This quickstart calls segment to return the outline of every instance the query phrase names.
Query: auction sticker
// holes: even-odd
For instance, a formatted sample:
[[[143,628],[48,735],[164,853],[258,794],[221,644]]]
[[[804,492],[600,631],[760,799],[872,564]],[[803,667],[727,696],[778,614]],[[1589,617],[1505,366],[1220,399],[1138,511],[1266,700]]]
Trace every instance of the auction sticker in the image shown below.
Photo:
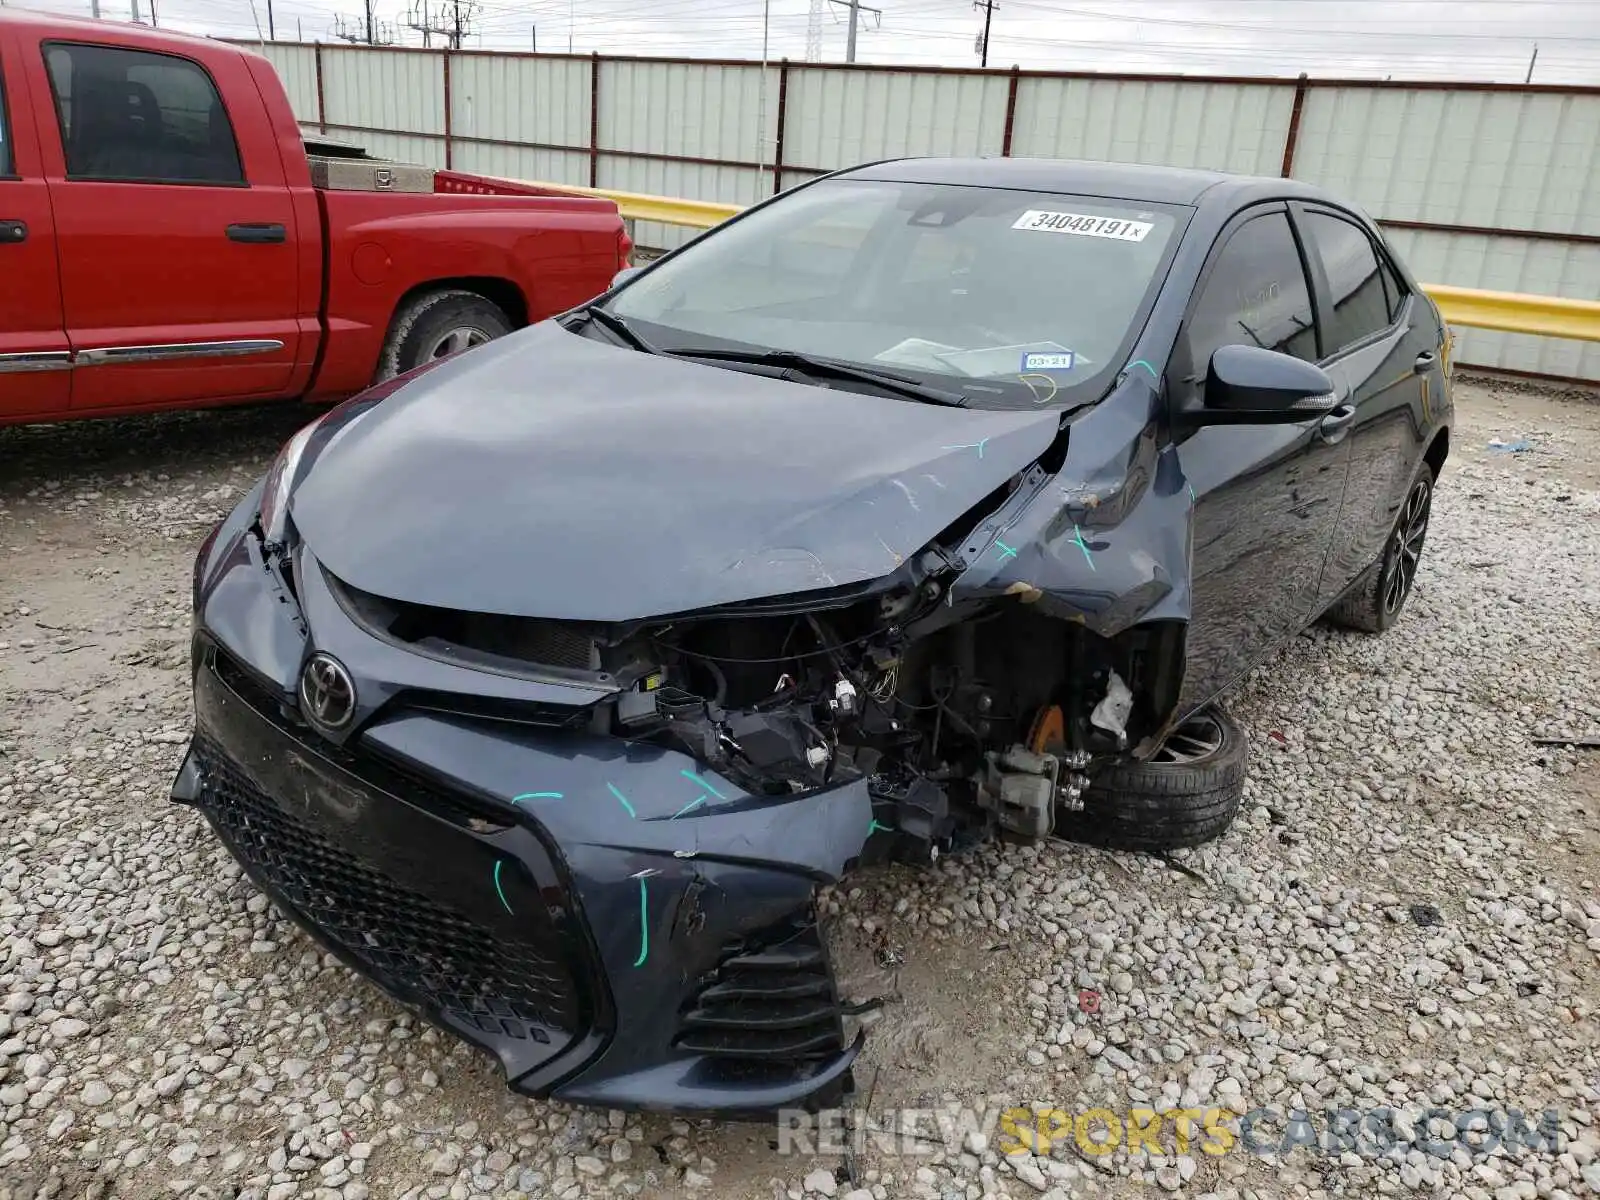
[[[1027,210],[1013,224],[1012,229],[1019,229],[1097,237],[1136,242],[1143,241],[1154,227],[1152,223],[1127,219],[1045,210]]]
[[[1071,371],[1075,367],[1076,354],[1070,351],[1055,353],[1035,352],[1024,354],[1022,359],[1021,372]]]

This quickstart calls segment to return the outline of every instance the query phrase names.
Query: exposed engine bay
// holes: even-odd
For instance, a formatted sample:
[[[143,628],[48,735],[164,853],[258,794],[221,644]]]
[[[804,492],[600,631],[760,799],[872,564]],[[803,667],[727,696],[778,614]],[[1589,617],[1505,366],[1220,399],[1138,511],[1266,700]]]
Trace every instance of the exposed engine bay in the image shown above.
[[[762,600],[666,619],[611,625],[496,616],[405,605],[342,589],[347,603],[371,629],[450,658],[603,679],[618,691],[588,712],[587,731],[683,750],[756,795],[794,795],[859,778],[869,780],[874,824],[880,856],[922,862],[993,830],[1016,840],[1051,836],[1059,813],[1076,810],[1098,764],[1128,754],[1157,734],[1177,695],[1177,624],[1152,622],[1106,637],[1044,613],[1018,596],[955,600],[948,590],[960,563],[935,545],[874,584]]]

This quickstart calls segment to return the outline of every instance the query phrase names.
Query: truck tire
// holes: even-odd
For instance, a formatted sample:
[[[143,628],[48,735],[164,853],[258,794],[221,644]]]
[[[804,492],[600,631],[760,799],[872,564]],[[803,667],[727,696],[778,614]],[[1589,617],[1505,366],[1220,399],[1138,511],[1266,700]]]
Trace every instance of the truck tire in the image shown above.
[[[478,293],[460,289],[446,289],[422,294],[403,304],[392,321],[380,358],[375,382],[386,380],[431,360],[469,349],[510,332],[511,324],[505,313],[496,305]]]
[[[1397,620],[1412,589],[1429,524],[1434,474],[1431,465],[1425,463],[1412,483],[1379,559],[1370,565],[1324,616],[1329,624],[1368,633],[1384,633]]]
[[[1221,709],[1214,706],[1197,713],[1176,730],[1150,760],[1119,763],[1102,770],[1083,793],[1083,810],[1066,814],[1057,831],[1072,840],[1111,849],[1137,851],[1160,851],[1199,845],[1220,835],[1233,823],[1239,807],[1247,769],[1248,747],[1244,732]]]

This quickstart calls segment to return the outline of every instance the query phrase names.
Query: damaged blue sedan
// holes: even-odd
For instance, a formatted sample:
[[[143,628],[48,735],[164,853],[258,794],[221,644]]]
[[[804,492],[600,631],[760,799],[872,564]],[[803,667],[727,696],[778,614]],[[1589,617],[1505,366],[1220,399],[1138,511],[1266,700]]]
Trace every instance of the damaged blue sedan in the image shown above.
[[[372,388],[305,427],[200,550],[194,576],[195,735],[172,794],[201,811],[253,880],[328,949],[431,1020],[497,1056],[513,1089],[581,1104],[731,1114],[834,1102],[859,1050],[814,911],[814,890],[874,861],[926,862],[986,838],[1074,838],[1136,851],[1193,845],[1224,832],[1239,805],[1247,746],[1216,700],[1242,674],[1318,618],[1378,633],[1398,618],[1413,584],[1449,436],[1448,337],[1436,309],[1368,218],[1307,184],[1181,170],[1009,159],[890,161],[836,173],[775,197],[618,281],[595,303]]]

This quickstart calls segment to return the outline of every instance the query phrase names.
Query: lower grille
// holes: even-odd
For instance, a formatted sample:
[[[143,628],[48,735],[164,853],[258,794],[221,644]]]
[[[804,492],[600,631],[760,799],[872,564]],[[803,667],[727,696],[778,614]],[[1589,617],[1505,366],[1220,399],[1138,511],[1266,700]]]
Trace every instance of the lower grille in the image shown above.
[[[194,745],[203,780],[201,805],[234,855],[335,948],[376,979],[402,997],[443,1014],[459,1024],[495,1037],[551,1042],[550,1030],[570,1032],[578,1028],[577,998],[572,981],[548,949],[526,941],[493,936],[470,918],[397,882],[394,878],[335,846],[309,826],[283,812],[213,744],[202,738]]]
[[[844,1049],[841,1011],[820,934],[814,922],[807,921],[782,941],[733,955],[720,964],[713,979],[700,989],[683,1015],[675,1044],[684,1050],[724,1058],[792,1065],[796,1060],[829,1059]]]

